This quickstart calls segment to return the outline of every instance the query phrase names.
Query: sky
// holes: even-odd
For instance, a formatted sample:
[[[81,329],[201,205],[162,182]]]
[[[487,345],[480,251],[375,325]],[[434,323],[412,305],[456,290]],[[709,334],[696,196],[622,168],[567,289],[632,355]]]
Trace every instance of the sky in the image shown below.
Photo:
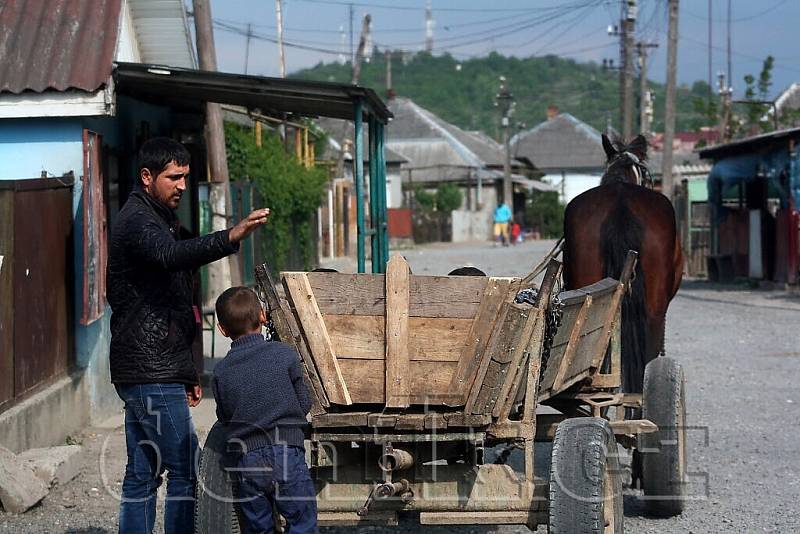
[[[608,25],[619,25],[621,0],[430,0],[433,23],[433,54],[449,53],[460,59],[487,55],[490,51],[522,57],[552,54],[601,63],[607,57],[619,65],[619,39],[608,34]],[[743,76],[748,73],[757,76],[766,55],[775,56],[771,99],[800,78],[800,50],[795,46],[800,16],[800,0],[711,0],[712,77],[715,88],[718,71],[727,71],[728,6],[730,2],[731,67],[734,95],[741,96],[744,90]],[[244,73],[246,62],[248,74],[275,76],[279,75],[275,0],[211,0],[219,70]],[[348,0],[283,0],[282,6],[287,73],[323,62],[340,61],[350,53],[350,9]],[[353,40],[357,46],[362,19],[367,12],[371,15],[373,42],[378,49],[418,51],[424,49],[426,25],[426,0],[353,0]],[[689,84],[697,80],[708,80],[709,50],[709,0],[682,0],[680,4],[678,66],[678,82]],[[637,40],[657,44],[657,48],[650,50],[649,78],[663,83],[666,76],[667,0],[638,0]],[[248,23],[253,36],[247,48]]]

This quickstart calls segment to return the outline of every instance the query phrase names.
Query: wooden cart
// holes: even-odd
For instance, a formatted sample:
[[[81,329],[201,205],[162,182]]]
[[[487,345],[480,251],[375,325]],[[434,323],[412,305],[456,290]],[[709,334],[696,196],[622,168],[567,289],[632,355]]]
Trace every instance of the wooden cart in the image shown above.
[[[314,404],[311,416],[310,463],[317,490],[320,525],[396,524],[400,512],[418,512],[420,524],[550,524],[552,531],[572,532],[590,520],[599,532],[622,532],[621,480],[615,442],[634,448],[639,434],[657,430],[656,425],[646,419],[624,420],[622,406],[640,407],[642,398],[620,394],[619,308],[636,260],[632,252],[621,280],[607,279],[584,288],[554,295],[562,265],[551,260],[538,288],[528,279],[413,275],[403,257],[393,256],[385,275],[289,272],[280,275],[284,294],[280,297],[264,268],[257,269],[258,283],[278,336],[295,345],[302,358]],[[201,465],[198,516],[207,522],[220,515],[203,495],[228,491],[208,469],[215,441],[212,430]],[[534,444],[538,441],[554,441],[550,481],[534,476]],[[514,447],[523,450],[523,468],[517,473],[505,461]],[[487,462],[487,452],[507,446],[494,462]],[[558,409],[546,414],[536,408],[543,404]]]

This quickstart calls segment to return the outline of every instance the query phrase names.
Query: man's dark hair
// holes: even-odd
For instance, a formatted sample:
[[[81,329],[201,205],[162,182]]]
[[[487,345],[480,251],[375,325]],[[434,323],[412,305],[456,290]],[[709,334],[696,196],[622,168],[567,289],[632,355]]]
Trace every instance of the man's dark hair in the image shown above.
[[[138,162],[137,177],[142,168],[146,168],[154,178],[164,170],[171,161],[180,166],[189,165],[191,157],[187,149],[179,142],[167,137],[154,137],[144,142],[140,148],[138,156]]]
[[[215,308],[219,323],[227,330],[230,337],[235,338],[243,335],[260,327],[260,320],[261,304],[255,292],[246,287],[238,286],[225,290],[217,299]]]

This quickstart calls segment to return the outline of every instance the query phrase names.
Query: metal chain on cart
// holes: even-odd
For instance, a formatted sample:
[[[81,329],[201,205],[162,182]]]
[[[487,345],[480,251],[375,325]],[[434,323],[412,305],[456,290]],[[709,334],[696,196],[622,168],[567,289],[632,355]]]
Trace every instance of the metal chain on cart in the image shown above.
[[[558,330],[562,323],[563,315],[563,304],[559,297],[561,291],[560,282],[557,281],[557,284],[549,305],[545,313],[545,328],[542,351],[541,368],[539,377],[541,382],[548,362],[552,345]]]
[[[545,370],[554,338],[558,330],[562,323],[563,315],[563,305],[559,297],[561,290],[561,285],[560,280],[557,280],[549,304],[545,313],[545,328],[542,352],[542,359],[540,375],[540,381],[543,379]],[[528,304],[534,306],[538,305],[539,292],[538,288],[527,288],[518,292],[513,301],[518,304]]]

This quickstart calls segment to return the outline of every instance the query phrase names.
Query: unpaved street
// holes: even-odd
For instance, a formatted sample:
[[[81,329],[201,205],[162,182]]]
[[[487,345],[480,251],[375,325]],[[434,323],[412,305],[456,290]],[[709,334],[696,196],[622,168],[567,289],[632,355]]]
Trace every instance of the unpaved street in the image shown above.
[[[633,533],[800,532],[800,389],[797,384],[800,373],[800,298],[778,291],[769,292],[749,289],[745,286],[717,288],[701,282],[686,282],[671,308],[668,321],[667,353],[682,363],[686,373],[687,410],[692,499],[682,517],[660,520],[643,517],[636,495],[625,496],[626,532]],[[87,429],[82,436],[86,460],[83,471],[76,480],[52,492],[43,503],[23,516],[0,515],[0,532],[104,533],[116,531],[117,493],[124,463],[124,436],[119,428],[113,429]],[[536,242],[508,248],[494,248],[490,243],[455,246],[435,245],[402,251],[416,274],[445,274],[454,267],[472,264],[492,275],[524,275],[550,248],[552,242]],[[199,430],[207,430],[213,420],[213,400],[206,400],[195,414]],[[502,532],[525,532],[520,528],[501,528]],[[445,529],[462,532],[469,529]]]

